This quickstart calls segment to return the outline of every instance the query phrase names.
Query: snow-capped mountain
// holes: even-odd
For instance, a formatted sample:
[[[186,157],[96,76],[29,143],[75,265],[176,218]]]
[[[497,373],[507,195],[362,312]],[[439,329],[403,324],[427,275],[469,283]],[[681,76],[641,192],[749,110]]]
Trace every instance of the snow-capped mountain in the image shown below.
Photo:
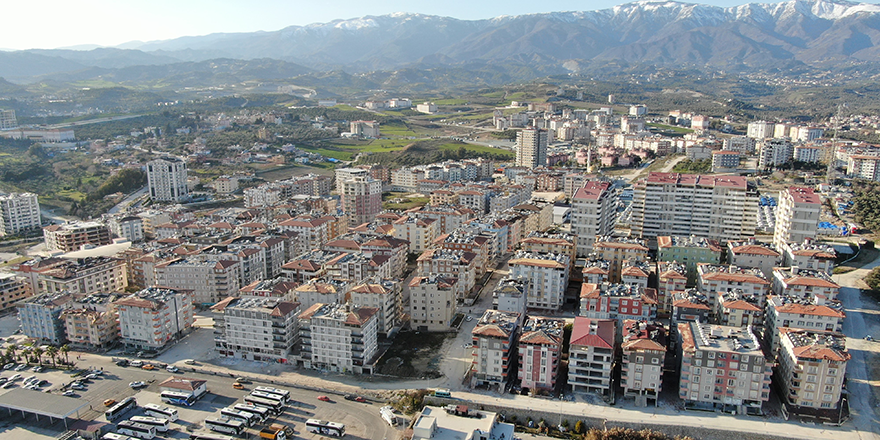
[[[409,65],[446,65],[505,61],[558,66],[595,62],[637,62],[671,65],[684,63],[720,67],[732,66],[771,67],[796,64],[823,66],[849,62],[880,61],[880,5],[836,0],[791,0],[772,4],[754,3],[726,8],[673,1],[639,1],[601,10],[545,13],[471,20],[407,13],[373,16],[284,28],[278,31],[194,36],[162,41],[128,43],[117,48],[144,52],[151,65],[172,59],[197,62],[217,58],[245,59],[272,58],[322,70],[343,67],[350,70],[392,69]],[[87,57],[72,58],[63,51],[42,51],[40,55],[74,61],[80,65],[92,66]],[[139,59],[128,52],[128,60]]]

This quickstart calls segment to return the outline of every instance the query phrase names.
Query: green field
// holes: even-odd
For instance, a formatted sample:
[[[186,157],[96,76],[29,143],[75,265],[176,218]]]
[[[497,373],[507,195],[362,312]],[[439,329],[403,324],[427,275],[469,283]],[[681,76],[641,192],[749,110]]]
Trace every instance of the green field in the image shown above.
[[[382,136],[390,136],[409,137],[413,137],[418,135],[405,124],[401,123],[390,123],[381,126],[380,131]]]
[[[667,130],[672,131],[676,133],[683,134],[693,133],[694,130],[681,127],[667,125],[655,123],[648,123],[647,126],[655,128],[662,130]]]
[[[431,102],[433,102],[437,105],[463,105],[468,103],[469,101],[465,99],[443,99],[441,100],[435,100]]]

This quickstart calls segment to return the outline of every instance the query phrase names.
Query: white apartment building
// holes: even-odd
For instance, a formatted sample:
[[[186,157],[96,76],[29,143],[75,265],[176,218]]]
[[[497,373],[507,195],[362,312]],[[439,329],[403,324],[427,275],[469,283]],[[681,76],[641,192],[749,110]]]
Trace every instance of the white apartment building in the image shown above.
[[[38,200],[37,195],[32,193],[14,193],[0,196],[0,236],[13,235],[30,230],[36,229],[41,226],[40,206]]]
[[[370,177],[370,174],[368,170],[362,168],[347,167],[343,168],[334,169],[335,185],[337,190],[340,190],[342,187],[342,183],[347,180],[352,180],[357,177],[364,178]]]
[[[531,127],[527,127],[517,133],[516,148],[516,166],[522,166],[532,168],[547,165],[547,150],[550,140],[549,133],[546,129]]]
[[[771,282],[765,278],[760,270],[755,268],[745,268],[732,265],[719,265],[703,263],[698,265],[697,274],[697,289],[708,297],[710,303],[715,304],[718,295],[730,291],[741,290],[745,296],[759,299],[762,308],[764,298],[771,288]]]
[[[762,139],[773,138],[775,131],[775,124],[770,122],[764,121],[756,121],[754,122],[750,122],[747,127],[747,137],[755,139]]]
[[[764,323],[764,338],[774,356],[778,355],[780,330],[786,328],[804,329],[809,331],[822,332],[835,332],[839,333],[843,331],[842,324],[847,315],[839,303],[831,303],[818,298],[806,299],[791,296],[773,295],[767,299]]]
[[[816,239],[822,206],[821,197],[810,188],[800,187],[790,187],[780,192],[778,205],[776,211],[776,220],[773,241],[773,246],[781,252],[786,243],[802,243],[806,241]]]
[[[155,265],[156,284],[160,286],[189,291],[192,293],[192,300],[197,304],[213,305],[225,297],[237,295],[240,287],[239,281],[240,262],[228,260],[214,261],[202,258],[177,258]]]
[[[303,309],[308,309],[313,305],[318,303],[327,304],[341,304],[346,302],[345,299],[351,286],[345,282],[330,279],[320,278],[312,278],[304,284],[297,286],[294,290],[295,300],[300,303]]]
[[[388,336],[399,326],[403,316],[402,305],[402,291],[400,282],[389,279],[382,279],[375,282],[367,281],[356,285],[347,292],[347,302],[359,306],[376,308],[378,310],[377,317],[378,333]]]
[[[80,250],[85,246],[103,246],[111,243],[110,231],[104,224],[97,222],[71,222],[63,224],[46,226],[43,230],[44,232],[44,239],[48,250],[59,250],[63,252],[71,252]]]
[[[470,293],[476,282],[476,264],[477,254],[460,250],[440,249],[428,249],[417,258],[417,275],[425,277],[435,275],[442,277],[459,279],[456,285],[458,298],[462,299]]]
[[[64,323],[60,315],[69,305],[73,298],[69,295],[60,293],[35,295],[17,303],[18,317],[23,334],[38,341],[55,345],[62,345],[66,340],[66,336]]]
[[[598,394],[604,396],[609,396],[612,384],[611,378],[617,349],[615,338],[617,331],[617,320],[611,320],[591,319],[579,316],[575,317],[569,347],[569,368],[567,382],[574,392],[585,392]]]
[[[112,219],[108,222],[112,234],[118,237],[126,239],[134,243],[143,241],[145,237],[144,230],[144,223],[142,218],[137,216],[124,216],[126,217]]]
[[[536,317],[527,320],[522,326],[519,338],[517,351],[519,359],[519,384],[523,389],[552,391],[556,389],[557,380],[562,352],[564,320]]]
[[[772,289],[774,294],[778,295],[793,296],[806,299],[810,299],[817,298],[828,301],[835,301],[839,292],[840,286],[832,280],[831,276],[824,271],[803,269],[797,267],[783,268],[781,267],[774,270],[772,282]]]
[[[472,331],[474,355],[472,366],[471,386],[480,386],[497,387],[498,390],[502,390],[507,381],[517,370],[515,362],[517,358],[517,337],[519,333],[518,327],[521,317],[518,313],[493,310],[486,310]]]
[[[793,157],[793,144],[787,139],[767,139],[758,143],[759,153],[758,168],[762,170],[768,170],[787,163],[791,161]]]
[[[808,163],[819,163],[823,157],[823,147],[812,145],[795,145],[793,151],[793,159],[796,161]]]
[[[880,156],[864,155],[850,155],[847,159],[847,175],[874,181],[880,181]]]
[[[616,202],[608,182],[588,181],[581,188],[576,190],[572,199],[571,226],[574,233],[577,237],[577,256],[587,256],[592,251],[596,236],[603,236],[610,235],[613,231],[616,215]]]
[[[453,278],[445,278],[437,276],[431,276],[425,277],[415,276],[409,284],[410,292],[410,310],[411,328],[420,331],[449,331],[453,320],[458,310],[457,293],[456,285],[459,279]]]
[[[409,241],[409,251],[415,253],[420,253],[432,247],[435,239],[440,235],[440,222],[432,218],[425,218],[407,215],[393,222],[394,231],[393,236],[398,239]]]
[[[289,355],[299,340],[298,316],[300,312],[299,303],[266,298],[239,298],[229,297],[211,307],[214,314],[214,335],[215,346],[220,356],[253,361],[287,363]]]
[[[374,358],[378,351],[377,336],[378,332],[377,309],[368,307],[354,307],[349,304],[315,304],[299,315],[302,342],[301,355],[305,368],[323,370],[340,373],[371,374]]]
[[[776,378],[782,391],[784,405],[783,410],[785,414],[793,414],[801,418],[817,422],[843,423],[845,413],[841,411],[842,391],[845,380],[847,364],[851,357],[846,348],[846,339],[841,333],[827,333],[796,329],[783,329],[778,360],[778,374]]]
[[[127,268],[125,261],[121,259],[106,257],[92,257],[66,261],[49,269],[38,272],[36,276],[39,292],[48,293],[68,293],[77,298],[94,293],[107,293],[123,291],[128,285]]]
[[[549,310],[558,310],[562,307],[566,290],[568,286],[570,272],[571,258],[569,254],[541,253],[518,251],[509,261],[510,277],[522,277],[530,280],[528,307]]]
[[[656,407],[659,403],[659,395],[662,389],[662,378],[666,352],[666,329],[661,325],[644,321],[626,320],[623,324],[623,341],[621,345],[622,356],[621,363],[621,385],[624,390],[624,395],[635,399],[636,406],[646,407],[649,399],[653,399]]]
[[[350,132],[355,136],[370,138],[376,138],[380,137],[380,124],[375,121],[350,121]]]
[[[633,236],[647,238],[665,235],[694,236],[718,240],[735,240],[753,236],[755,230],[758,205],[758,194],[749,188],[746,178],[737,176],[695,175],[651,172],[648,177],[635,183],[632,210],[631,232]]]
[[[499,281],[493,293],[493,310],[509,311],[518,313],[522,316],[526,316],[530,285],[530,280],[523,277],[515,278],[508,276]]]
[[[835,267],[837,254],[833,246],[827,244],[810,241],[806,241],[802,243],[797,243],[789,242],[784,244],[781,250],[783,257],[782,266],[787,267],[796,266],[800,268],[813,269],[823,271],[830,275]]]
[[[193,297],[191,292],[186,290],[151,287],[147,288],[114,302],[119,315],[119,325],[122,342],[131,348],[154,350],[159,350],[173,340],[182,337],[187,333],[194,323],[193,304]]]
[[[155,201],[174,202],[180,202],[187,199],[189,192],[187,184],[187,170],[186,163],[182,160],[175,157],[164,157],[155,159],[147,163],[147,173],[149,192],[150,198]]]
[[[9,109],[7,110],[0,110],[0,130],[10,130],[18,127],[16,115],[14,110]]]
[[[752,240],[745,242],[728,241],[727,262],[732,265],[744,268],[755,268],[760,270],[768,279],[772,277],[774,268],[782,265],[782,255],[769,245]]]

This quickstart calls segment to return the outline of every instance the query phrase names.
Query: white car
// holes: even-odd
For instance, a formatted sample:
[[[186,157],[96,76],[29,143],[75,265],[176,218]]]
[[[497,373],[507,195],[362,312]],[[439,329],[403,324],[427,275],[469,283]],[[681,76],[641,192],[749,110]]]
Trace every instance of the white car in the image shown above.
[[[140,360],[134,360],[130,362],[129,365],[133,367],[142,367],[144,363]]]
[[[9,378],[9,382],[13,382],[21,378],[21,374],[18,374],[16,373]]]
[[[76,394],[76,392],[72,390],[68,390],[64,392],[63,391],[62,396],[66,396],[68,397],[77,395]]]
[[[22,371],[26,369],[27,367],[27,365],[26,364],[22,364],[17,366],[13,369],[16,371]]]
[[[147,384],[141,381],[134,381],[129,384],[130,387],[134,389],[142,388],[147,386]]]
[[[175,373],[181,371],[176,366],[170,365],[166,367],[166,370],[171,373]]]

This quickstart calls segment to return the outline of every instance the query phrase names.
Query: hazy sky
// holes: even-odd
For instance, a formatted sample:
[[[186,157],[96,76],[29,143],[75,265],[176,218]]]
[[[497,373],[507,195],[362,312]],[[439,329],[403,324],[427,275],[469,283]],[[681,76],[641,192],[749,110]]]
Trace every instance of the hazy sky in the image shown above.
[[[3,7],[3,19],[0,25],[0,49],[56,48],[90,44],[111,46],[134,40],[148,41],[221,32],[273,31],[289,26],[397,12],[413,12],[467,19],[476,19],[541,12],[602,9],[628,2],[621,0],[561,0],[551,1],[517,0],[307,0],[68,0],[5,0]],[[745,4],[749,0],[705,0],[689,2],[726,6]],[[765,0],[760,3],[775,3],[779,1]],[[868,0],[877,4],[880,0]]]

